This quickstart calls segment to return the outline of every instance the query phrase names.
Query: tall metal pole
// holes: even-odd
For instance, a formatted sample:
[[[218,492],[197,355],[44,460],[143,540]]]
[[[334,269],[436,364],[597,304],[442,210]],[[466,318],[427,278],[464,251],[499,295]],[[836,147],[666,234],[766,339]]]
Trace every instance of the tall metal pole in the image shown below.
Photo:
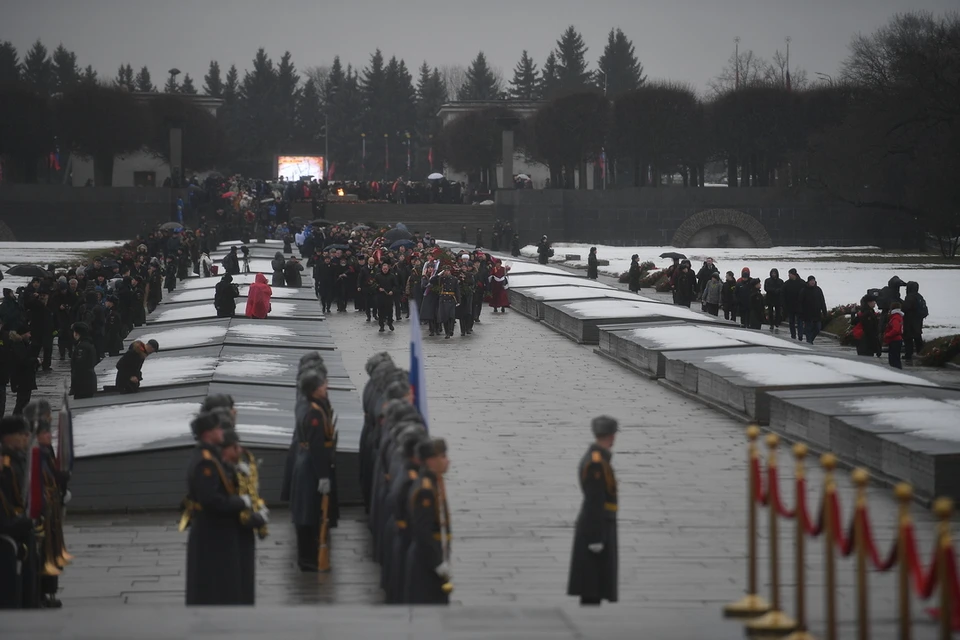
[[[325,146],[324,169],[324,179],[327,179],[329,175],[329,169],[331,165],[330,161],[329,150],[329,135],[328,120],[328,116],[325,112],[325,124],[324,128],[325,136]]]
[[[739,43],[741,39],[739,36],[735,36],[735,42],[735,88],[739,90],[740,82],[740,76],[739,53]]]

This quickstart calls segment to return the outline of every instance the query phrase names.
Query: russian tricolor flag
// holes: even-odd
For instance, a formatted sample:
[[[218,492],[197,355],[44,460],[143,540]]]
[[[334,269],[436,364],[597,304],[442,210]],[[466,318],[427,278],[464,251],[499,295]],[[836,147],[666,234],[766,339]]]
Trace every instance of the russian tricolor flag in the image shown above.
[[[409,382],[413,390],[414,404],[422,416],[425,426],[429,428],[424,362],[424,357],[419,312],[416,302],[411,300],[409,304],[410,308],[410,319],[411,333],[410,348],[411,360],[409,374]]]

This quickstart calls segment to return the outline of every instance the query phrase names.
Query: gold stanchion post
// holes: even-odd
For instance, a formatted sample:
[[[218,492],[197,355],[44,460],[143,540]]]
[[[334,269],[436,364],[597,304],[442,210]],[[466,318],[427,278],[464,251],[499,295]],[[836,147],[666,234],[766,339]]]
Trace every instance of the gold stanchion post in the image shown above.
[[[866,489],[869,479],[869,474],[865,469],[857,468],[852,473],[852,480],[856,488],[856,493],[854,519],[854,542],[856,553],[857,609],[858,631],[858,640],[869,640],[868,588],[867,577],[867,558],[866,533],[864,520],[867,502]]]
[[[837,465],[837,458],[832,454],[824,454],[821,458],[821,465],[825,472],[824,485],[823,506],[824,510],[822,516],[824,526],[825,560],[826,581],[825,598],[826,619],[825,640],[837,640],[836,608],[835,542],[833,528],[832,500],[836,492],[836,486],[834,476],[834,471]]]
[[[756,425],[750,425],[746,431],[748,442],[748,463],[747,502],[748,524],[747,528],[748,584],[747,595],[741,599],[724,607],[724,616],[729,617],[754,617],[762,615],[770,610],[770,605],[766,600],[757,594],[757,509],[756,498],[760,490],[755,484],[755,479],[753,471],[754,465],[759,459],[759,453],[757,448],[756,441],[760,434],[760,428]]]
[[[907,552],[907,532],[912,525],[909,508],[913,498],[912,486],[903,482],[895,486],[895,496],[899,503],[899,520],[897,545],[898,578],[899,640],[911,640],[912,635],[911,628],[910,593],[910,570]]]
[[[769,636],[786,635],[796,628],[796,621],[785,614],[781,609],[779,575],[779,558],[778,519],[779,515],[773,500],[774,495],[772,486],[767,490],[770,497],[767,507],[769,516],[770,577],[771,585],[771,610],[761,617],[747,623],[746,627],[747,633],[754,635]],[[777,469],[777,449],[779,445],[779,436],[770,433],[766,438],[766,443],[769,449],[768,458],[768,468]]]
[[[934,512],[939,521],[937,541],[937,577],[940,589],[939,616],[939,632],[938,637],[942,640],[949,640],[952,636],[952,589],[947,566],[947,554],[952,552],[952,542],[949,522],[953,509],[953,501],[948,498],[938,498],[934,504]]]
[[[813,635],[808,632],[806,624],[805,589],[805,537],[806,533],[800,509],[800,497],[798,493],[796,500],[795,522],[796,526],[796,555],[795,562],[796,594],[796,630],[788,636],[785,640],[815,640]],[[796,460],[795,475],[798,491],[800,488],[800,480],[805,478],[804,460],[808,453],[808,447],[800,442],[793,446],[794,456]]]

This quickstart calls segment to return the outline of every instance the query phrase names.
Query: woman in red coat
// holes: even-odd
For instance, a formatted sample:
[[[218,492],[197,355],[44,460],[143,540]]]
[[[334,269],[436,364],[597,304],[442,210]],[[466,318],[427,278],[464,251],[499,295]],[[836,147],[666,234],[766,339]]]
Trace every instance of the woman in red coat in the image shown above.
[[[266,278],[262,273],[258,273],[253,284],[250,285],[247,297],[247,302],[245,312],[246,317],[253,318],[262,319],[266,318],[271,309],[270,301],[272,294],[272,290],[267,282]]]
[[[503,313],[510,304],[507,291],[508,287],[507,271],[502,264],[495,267],[488,279],[490,284],[490,306],[492,307],[495,313],[499,307]]]

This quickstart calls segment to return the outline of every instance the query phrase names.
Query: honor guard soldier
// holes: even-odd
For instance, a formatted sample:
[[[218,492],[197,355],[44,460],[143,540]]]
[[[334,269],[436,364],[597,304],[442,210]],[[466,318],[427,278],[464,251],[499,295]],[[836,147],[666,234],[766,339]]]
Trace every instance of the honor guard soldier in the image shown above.
[[[224,432],[218,414],[203,411],[190,424],[197,443],[188,468],[188,495],[184,502],[185,510],[184,518],[189,524],[187,551],[186,605],[226,605],[242,603],[239,545],[240,514],[253,506],[250,497],[238,495],[234,483],[222,465],[219,448],[223,444]]]
[[[327,395],[327,379],[324,370],[313,370],[300,376],[299,390],[302,396],[309,401],[309,406],[299,424],[295,435],[297,445],[291,478],[290,505],[292,521],[296,528],[299,568],[303,571],[318,571],[320,552],[322,545],[321,536],[326,530],[324,524],[329,522],[332,462],[335,443],[335,433],[332,421],[332,411]]]
[[[402,445],[404,461],[403,471],[399,479],[399,485],[390,497],[394,502],[394,521],[396,529],[393,538],[393,548],[390,556],[391,564],[385,590],[387,604],[399,604],[404,602],[404,591],[406,564],[406,559],[410,544],[409,511],[408,505],[411,488],[419,477],[421,463],[418,452],[419,445],[426,439],[423,435],[405,438]]]
[[[23,498],[23,488],[26,481],[27,452],[30,436],[28,423],[19,415],[10,415],[0,419],[0,496],[0,609],[35,608],[39,606],[38,563],[34,523],[25,513]]]
[[[618,557],[616,516],[617,510],[617,487],[614,472],[610,464],[615,437],[619,427],[616,421],[606,415],[592,419],[591,428],[596,439],[579,463],[579,482],[584,497],[576,524],[567,595],[579,596],[582,605],[599,605],[603,599],[615,603],[618,598]]]
[[[460,303],[461,295],[459,279],[451,274],[449,267],[445,267],[439,279],[439,285],[440,291],[439,295],[438,316],[438,321],[442,324],[446,339],[453,337],[456,320],[456,308]]]
[[[37,444],[41,454],[41,480],[44,502],[42,526],[38,531],[38,552],[40,572],[40,603],[43,608],[60,608],[63,604],[56,598],[59,586],[59,576],[65,566],[72,560],[72,556],[66,551],[63,530],[63,501],[67,492],[68,474],[61,471],[52,443],[52,414],[50,404],[45,400],[39,400],[30,404],[25,410],[25,415],[33,416],[32,422],[36,425]]]
[[[422,441],[418,447],[418,455],[422,465],[420,475],[411,488],[408,503],[410,542],[406,562],[404,599],[407,604],[449,604],[449,594],[452,590],[451,573],[449,560],[450,544],[449,510],[446,503],[443,477],[449,465],[445,441],[436,439]]]

